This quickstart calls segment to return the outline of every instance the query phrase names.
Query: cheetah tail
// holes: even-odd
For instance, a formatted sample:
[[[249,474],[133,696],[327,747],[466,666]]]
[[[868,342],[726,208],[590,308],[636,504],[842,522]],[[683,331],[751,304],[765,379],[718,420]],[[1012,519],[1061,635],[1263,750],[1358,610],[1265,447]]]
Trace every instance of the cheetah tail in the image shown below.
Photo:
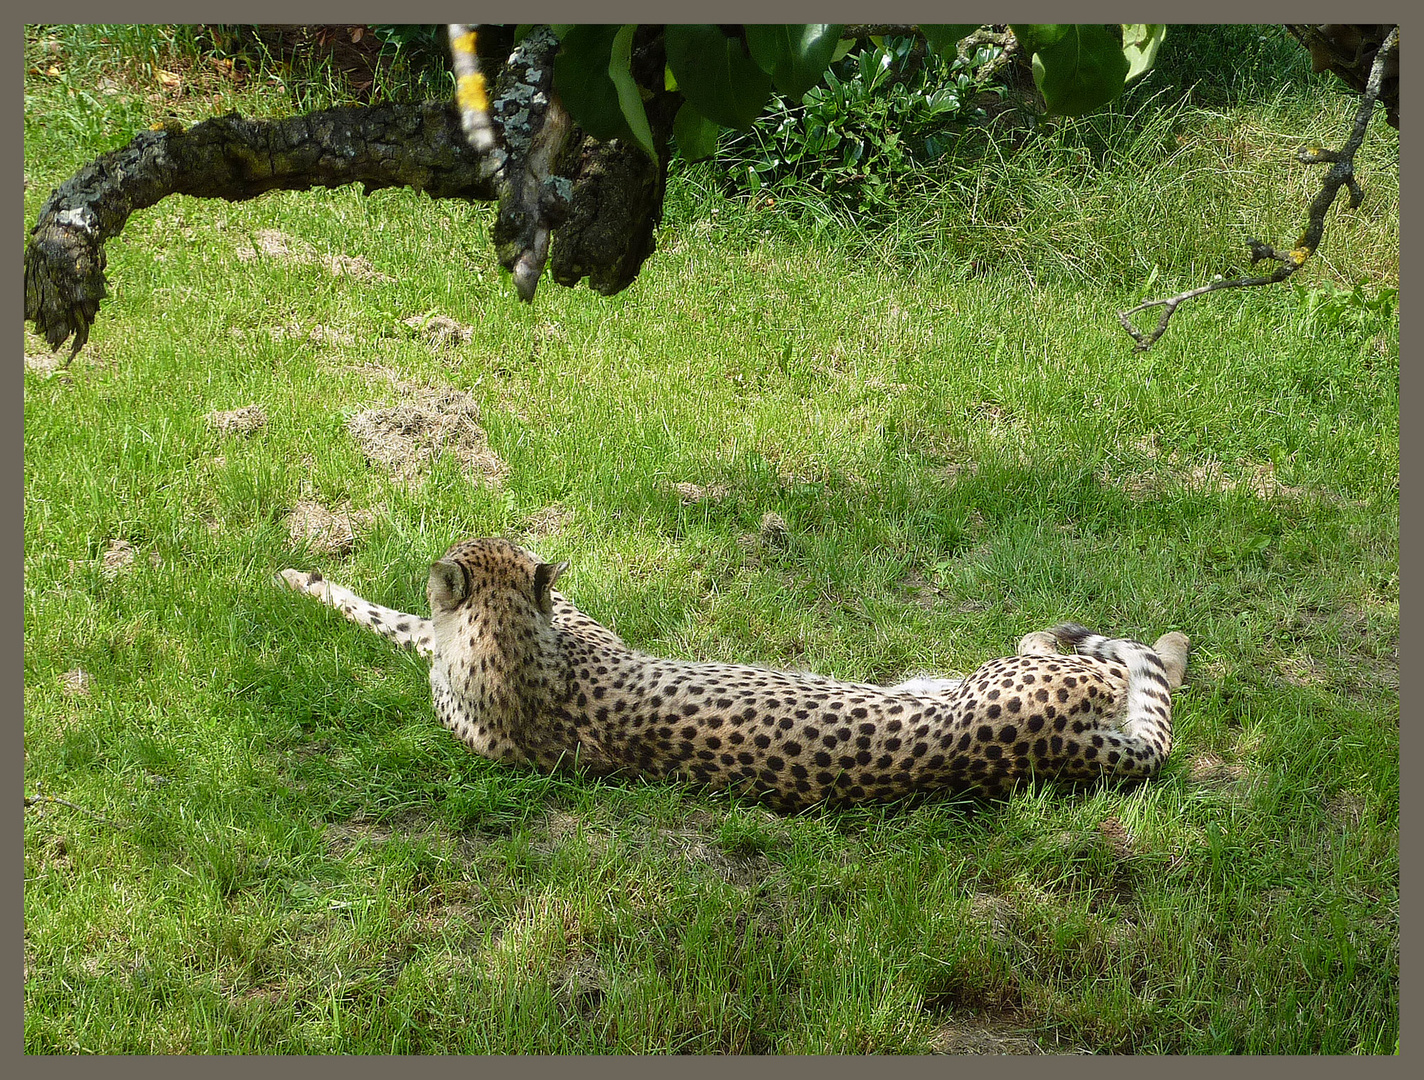
[[[1077,624],[1067,623],[1054,628],[1052,633],[1081,655],[1091,656],[1101,661],[1120,664],[1127,669],[1127,691],[1122,724],[1124,733],[1139,742],[1138,759],[1146,764],[1149,772],[1155,772],[1166,758],[1171,748],[1172,734],[1170,690],[1181,684],[1185,669],[1187,638],[1175,633],[1162,636],[1157,643],[1165,656],[1150,646],[1126,639],[1109,639]]]

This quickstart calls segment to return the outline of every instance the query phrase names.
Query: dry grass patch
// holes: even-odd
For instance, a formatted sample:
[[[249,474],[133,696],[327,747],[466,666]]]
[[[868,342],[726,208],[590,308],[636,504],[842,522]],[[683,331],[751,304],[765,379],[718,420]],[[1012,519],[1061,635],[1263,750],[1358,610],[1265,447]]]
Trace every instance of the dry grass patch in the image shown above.
[[[1319,493],[1301,486],[1285,484],[1279,479],[1273,462],[1253,462],[1239,458],[1229,472],[1223,463],[1214,459],[1187,464],[1176,450],[1163,455],[1156,432],[1148,432],[1134,443],[1131,449],[1158,464],[1152,471],[1129,471],[1118,474],[1106,467],[1098,476],[1102,483],[1119,487],[1133,497],[1150,496],[1175,487],[1189,492],[1222,493],[1243,489],[1263,500],[1278,498],[1302,499]]]
[[[523,532],[532,540],[552,537],[562,532],[575,521],[576,516],[573,510],[557,503],[534,511],[526,517],[523,526]]]
[[[938,1028],[930,1040],[932,1053],[950,1055],[1041,1055],[1047,1053],[1035,1039],[1022,1033],[1029,1025],[1014,1019],[988,1016],[970,1021],[945,1023]]]
[[[113,578],[129,568],[136,561],[137,550],[133,544],[124,539],[112,539],[100,559],[101,572],[105,577]]]
[[[443,452],[452,453],[464,472],[486,487],[501,487],[508,473],[508,466],[491,450],[480,422],[480,409],[472,395],[452,388],[399,387],[407,398],[397,405],[364,411],[347,422],[348,430],[370,463],[386,468],[394,479],[409,483],[423,477]]]
[[[685,505],[690,505],[698,502],[707,501],[715,503],[723,500],[730,495],[730,489],[727,485],[719,483],[704,486],[690,482],[682,482],[673,485],[673,489]]]
[[[241,261],[253,261],[263,257],[305,265],[320,265],[334,276],[349,276],[362,281],[391,282],[391,277],[378,271],[364,258],[319,253],[314,246],[275,229],[262,229],[253,234],[250,242],[239,242],[234,252]]]
[[[976,893],[970,900],[968,913],[970,921],[987,929],[991,937],[1000,942],[1010,940],[1021,920],[1021,914],[1011,901],[1000,895],[988,893]]]
[[[420,338],[433,348],[438,350],[456,347],[471,342],[476,328],[439,314],[432,315],[415,316],[402,320],[402,324],[414,330]]]
[[[101,575],[111,580],[130,569],[137,562],[138,550],[130,541],[122,539],[112,539],[99,560]],[[156,569],[163,565],[162,557],[155,551],[150,551],[147,558],[149,566]]]
[[[344,555],[354,550],[359,535],[369,530],[377,520],[376,514],[368,510],[352,510],[348,503],[331,510],[312,500],[299,500],[285,519],[289,535],[294,545],[305,546],[312,552],[332,556]]]
[[[59,676],[59,681],[61,689],[66,695],[88,697],[93,685],[93,676],[81,668],[76,667],[66,671]]]
[[[230,410],[217,410],[206,414],[204,418],[209,427],[221,436],[250,437],[263,429],[267,423],[267,415],[261,407],[254,404]]]
[[[1209,751],[1205,751],[1192,758],[1189,764],[1188,775],[1193,782],[1214,785],[1225,785],[1241,783],[1249,778],[1251,770],[1242,762],[1228,762],[1218,755]]]

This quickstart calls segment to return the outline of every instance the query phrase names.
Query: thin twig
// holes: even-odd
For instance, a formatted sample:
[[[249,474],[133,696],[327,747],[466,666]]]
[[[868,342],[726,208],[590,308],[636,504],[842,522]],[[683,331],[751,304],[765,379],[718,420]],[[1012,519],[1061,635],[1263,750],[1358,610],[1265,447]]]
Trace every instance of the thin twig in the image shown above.
[[[1389,33],[1379,48],[1348,139],[1343,149],[1337,152],[1315,147],[1304,148],[1296,155],[1303,164],[1331,164],[1321,189],[1309,206],[1307,227],[1292,249],[1284,252],[1256,239],[1247,240],[1252,266],[1263,260],[1272,260],[1281,264],[1270,274],[1219,280],[1165,299],[1152,300],[1118,313],[1119,322],[1136,343],[1134,351],[1143,351],[1152,346],[1163,334],[1172,315],[1180,304],[1189,299],[1222,289],[1250,287],[1281,282],[1301,268],[1318,247],[1324,232],[1326,214],[1343,185],[1349,192],[1348,204],[1352,210],[1361,204],[1364,194],[1354,175],[1354,157],[1362,142],[1380,92],[1387,63],[1398,46],[1398,27]],[[1159,323],[1151,333],[1143,333],[1132,324],[1130,316],[1154,306],[1163,308]]]
[[[102,824],[112,828],[118,828],[115,824],[97,813],[83,806],[57,797],[38,794],[32,796],[24,796],[24,803],[26,807],[42,804],[55,804],[67,807],[85,814],[93,818]]]

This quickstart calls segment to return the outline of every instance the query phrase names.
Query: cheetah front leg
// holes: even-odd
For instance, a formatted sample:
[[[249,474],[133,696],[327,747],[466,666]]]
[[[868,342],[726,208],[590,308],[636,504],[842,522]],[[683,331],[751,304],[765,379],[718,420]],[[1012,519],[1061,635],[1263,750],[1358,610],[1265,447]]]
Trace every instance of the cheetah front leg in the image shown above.
[[[276,583],[309,596],[335,609],[352,621],[385,637],[401,647],[413,649],[424,658],[433,658],[433,637],[431,620],[372,603],[360,597],[350,590],[324,578],[319,571],[305,572],[287,568],[276,576]]]

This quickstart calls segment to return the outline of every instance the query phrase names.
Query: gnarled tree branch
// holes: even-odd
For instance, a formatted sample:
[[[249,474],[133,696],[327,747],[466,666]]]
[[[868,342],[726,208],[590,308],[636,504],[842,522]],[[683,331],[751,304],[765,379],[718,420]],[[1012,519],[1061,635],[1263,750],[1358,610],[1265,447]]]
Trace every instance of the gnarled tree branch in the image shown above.
[[[335,109],[271,121],[248,120],[235,113],[205,121],[185,130],[178,126],[142,133],[123,148],[101,156],[55,190],[40,211],[25,251],[25,316],[55,349],[73,335],[72,357],[84,346],[100,303],[106,295],[104,244],[123,229],[130,215],[174,193],[239,201],[273,190],[301,190],[361,183],[366,191],[395,186],[412,187],[439,198],[493,199],[494,189],[462,135],[458,113],[445,103],[422,105]]]
[[[1252,266],[1264,260],[1272,260],[1279,264],[1271,274],[1246,276],[1216,281],[1169,298],[1152,300],[1118,313],[1119,322],[1136,343],[1134,351],[1145,351],[1161,337],[1177,307],[1187,300],[1220,290],[1265,285],[1283,281],[1300,269],[1317,249],[1324,234],[1326,214],[1343,186],[1349,191],[1349,207],[1356,208],[1363,202],[1364,193],[1354,175],[1354,157],[1361,145],[1388,71],[1397,71],[1398,28],[1394,27],[1376,52],[1350,134],[1343,148],[1337,152],[1315,147],[1304,148],[1296,155],[1303,164],[1331,164],[1320,190],[1310,204],[1306,228],[1291,250],[1282,251],[1257,239],[1247,239]],[[1141,331],[1132,324],[1131,315],[1155,307],[1163,309],[1157,326],[1150,332]]]
[[[489,116],[502,149],[483,154],[468,143],[454,102],[335,109],[262,122],[228,114],[183,129],[178,125],[139,134],[126,146],[96,159],[55,190],[40,211],[25,250],[25,316],[54,349],[73,337],[71,357],[82,348],[105,295],[105,243],[122,231],[130,215],[174,194],[242,201],[272,190],[303,190],[360,183],[365,191],[398,186],[415,188],[435,197],[500,202],[500,214],[491,232],[502,262],[513,271],[520,294],[530,298],[547,256],[556,282],[571,287],[586,279],[595,291],[612,295],[632,282],[655,246],[653,231],[661,216],[669,135],[680,96],[659,89],[646,104],[659,162],[617,140],[598,143],[573,126],[551,95],[552,50],[518,52],[495,81]],[[650,35],[634,47],[633,72],[644,86],[662,86],[663,56],[660,36]]]

